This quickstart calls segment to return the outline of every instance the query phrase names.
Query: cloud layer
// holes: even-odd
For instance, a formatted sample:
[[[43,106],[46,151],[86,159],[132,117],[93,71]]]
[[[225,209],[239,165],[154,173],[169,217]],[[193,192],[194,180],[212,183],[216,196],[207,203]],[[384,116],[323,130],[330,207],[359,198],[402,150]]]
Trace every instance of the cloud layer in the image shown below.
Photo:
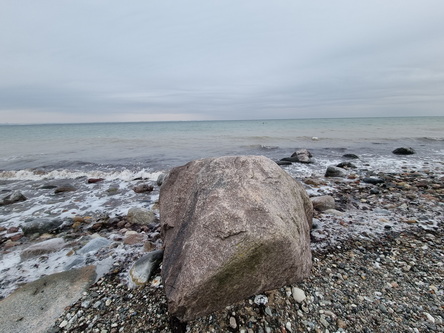
[[[44,0],[36,2],[7,1],[0,12],[0,122],[74,122],[280,118],[382,116],[444,115],[444,19],[444,1],[360,1],[343,0],[332,2],[261,1],[233,1],[229,0],[176,2],[170,1],[81,1],[65,2]]]

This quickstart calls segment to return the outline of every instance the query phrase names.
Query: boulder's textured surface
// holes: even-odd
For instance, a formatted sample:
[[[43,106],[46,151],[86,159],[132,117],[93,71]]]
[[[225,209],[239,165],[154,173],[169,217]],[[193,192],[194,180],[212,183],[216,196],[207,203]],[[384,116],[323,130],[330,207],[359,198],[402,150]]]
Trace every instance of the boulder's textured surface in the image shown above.
[[[27,200],[27,199],[20,191],[16,191],[8,195],[1,199],[0,200],[0,206],[8,205],[11,204]]]
[[[162,273],[170,314],[186,321],[214,311],[262,291],[281,287],[298,281],[308,276],[311,268],[310,235],[313,208],[311,202],[302,186],[272,161],[262,156],[238,156],[198,160],[173,169],[160,190],[160,204],[161,224],[165,248]]]

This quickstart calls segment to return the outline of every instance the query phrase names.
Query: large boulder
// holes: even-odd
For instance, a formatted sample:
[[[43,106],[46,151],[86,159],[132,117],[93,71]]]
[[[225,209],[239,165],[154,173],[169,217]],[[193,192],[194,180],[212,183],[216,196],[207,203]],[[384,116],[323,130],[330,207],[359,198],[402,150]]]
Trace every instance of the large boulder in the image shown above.
[[[163,183],[160,193],[161,226],[165,252],[162,267],[162,274],[170,314],[184,322],[223,308],[228,305],[258,293],[298,282],[309,275],[311,267],[310,236],[313,209],[310,200],[302,186],[272,161],[262,156],[238,156],[213,158],[194,161],[172,170],[167,180]]]

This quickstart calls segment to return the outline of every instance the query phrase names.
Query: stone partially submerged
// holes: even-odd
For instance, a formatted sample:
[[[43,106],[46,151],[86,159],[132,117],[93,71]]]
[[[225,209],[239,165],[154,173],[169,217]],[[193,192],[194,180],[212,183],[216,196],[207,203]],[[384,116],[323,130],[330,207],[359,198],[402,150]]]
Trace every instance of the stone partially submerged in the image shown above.
[[[309,275],[311,267],[310,234],[313,208],[304,188],[271,160],[261,156],[239,156],[198,160],[173,169],[161,188],[160,197],[161,224],[165,248],[162,273],[170,313],[184,322],[220,309],[228,305],[261,292],[297,282]]]

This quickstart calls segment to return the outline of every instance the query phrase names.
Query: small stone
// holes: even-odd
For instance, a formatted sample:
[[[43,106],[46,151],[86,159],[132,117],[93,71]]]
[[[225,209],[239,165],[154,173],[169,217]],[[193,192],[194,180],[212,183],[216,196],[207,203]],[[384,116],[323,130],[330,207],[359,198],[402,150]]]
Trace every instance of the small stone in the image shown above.
[[[425,317],[426,315],[427,320],[434,324],[435,322],[435,321],[434,317],[429,314],[430,313],[424,312]]]
[[[345,321],[341,319],[337,319],[337,324],[338,328],[340,328],[345,329],[346,327],[347,326]]]
[[[292,290],[292,295],[294,299],[297,303],[301,303],[306,299],[306,295],[305,295],[304,291],[296,287],[293,287]]]
[[[268,297],[264,295],[257,295],[254,300],[254,303],[257,305],[264,305],[268,303]]]
[[[285,328],[288,330],[286,331],[292,332],[292,327],[291,322],[287,322],[285,326]]]
[[[68,325],[68,321],[66,320],[64,320],[60,323],[59,328],[63,328],[67,326]]]
[[[231,328],[236,329],[237,327],[236,319],[235,318],[231,316],[229,320],[230,326]]]

